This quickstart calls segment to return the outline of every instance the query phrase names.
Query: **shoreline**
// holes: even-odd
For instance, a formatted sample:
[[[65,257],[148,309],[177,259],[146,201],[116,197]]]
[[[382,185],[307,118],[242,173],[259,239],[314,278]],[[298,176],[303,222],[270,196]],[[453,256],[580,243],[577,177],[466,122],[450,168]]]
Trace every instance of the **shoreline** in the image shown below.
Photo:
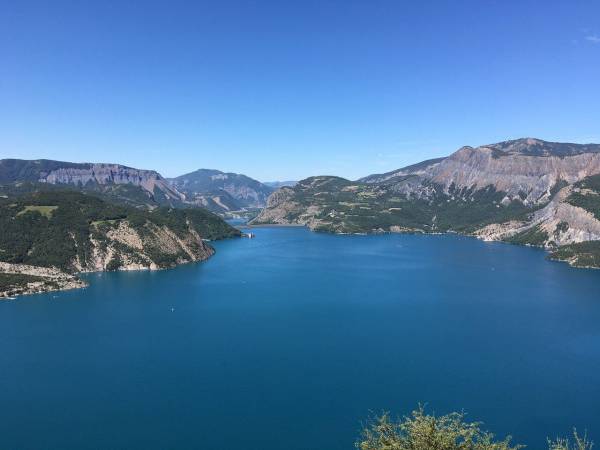
[[[575,269],[585,269],[600,270],[600,267],[591,265],[577,265],[573,259],[561,259],[552,257],[552,251],[546,247],[530,244],[520,244],[507,241],[500,239],[491,239],[472,233],[463,233],[451,230],[445,231],[429,231],[414,229],[390,230],[377,229],[361,232],[350,232],[346,233],[320,229],[311,229],[308,225],[298,224],[260,224],[256,225],[244,225],[239,227],[251,228],[282,227],[303,227],[312,232],[329,234],[343,236],[363,236],[387,234],[434,235],[452,235],[466,237],[476,239],[482,242],[495,243],[499,243],[507,245],[513,245],[538,249],[543,251],[546,255],[546,260],[550,262],[556,262],[566,264]]]
[[[269,228],[273,227],[278,228],[309,228],[305,225],[299,224],[245,224],[241,225],[238,225],[234,227],[241,229],[264,228]]]

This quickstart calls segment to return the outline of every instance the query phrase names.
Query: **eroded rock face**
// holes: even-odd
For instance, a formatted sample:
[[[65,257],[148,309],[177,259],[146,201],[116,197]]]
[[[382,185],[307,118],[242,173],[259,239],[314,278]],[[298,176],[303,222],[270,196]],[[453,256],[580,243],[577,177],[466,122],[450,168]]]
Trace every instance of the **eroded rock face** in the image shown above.
[[[127,184],[141,187],[153,196],[157,189],[162,192],[165,196],[172,199],[183,200],[184,196],[166,182],[156,171],[136,169],[114,164],[82,164],[78,167],[63,167],[46,172],[41,172],[38,181],[53,184],[65,184],[85,187],[90,185]]]
[[[438,164],[429,168],[423,176],[432,181],[446,187],[453,185],[459,188],[470,188],[481,189],[491,185],[498,191],[506,192],[509,197],[516,198],[522,197],[524,201],[533,204],[539,204],[549,200],[552,188],[560,181],[572,184],[586,177],[600,173],[600,153],[583,153],[566,156],[556,156],[551,154],[542,156],[533,156],[527,153],[500,151],[494,146],[476,148],[464,147]]]
[[[91,235],[90,240],[92,247],[91,257],[84,262],[77,259],[72,263],[77,272],[88,272],[110,270],[155,270],[189,262],[205,260],[214,254],[214,249],[203,241],[202,237],[191,227],[183,234],[177,233],[165,226],[160,227],[154,224],[146,223],[142,234],[128,224],[124,219],[116,227],[106,231],[106,240],[100,242]]]
[[[368,176],[358,181],[370,183],[393,182],[400,177],[414,176],[418,183],[404,184],[403,188],[405,192],[419,195],[427,183],[433,183],[444,186],[448,191],[451,187],[461,189],[482,189],[490,186],[507,194],[507,201],[518,200],[533,205],[542,204],[550,200],[553,188],[560,182],[570,184],[600,173],[600,144],[577,144],[548,142],[537,139],[526,138],[477,147],[463,147],[448,157],[430,160],[385,174]]]
[[[553,199],[544,207],[534,213],[530,220],[522,222],[512,221],[506,223],[489,225],[475,232],[476,236],[488,241],[499,240],[506,240],[520,233],[526,232],[534,228],[546,234],[546,238],[540,244],[548,248],[589,241],[600,240],[600,221],[591,213],[579,207],[571,205],[567,201],[573,190],[573,186],[567,186],[559,191]]]

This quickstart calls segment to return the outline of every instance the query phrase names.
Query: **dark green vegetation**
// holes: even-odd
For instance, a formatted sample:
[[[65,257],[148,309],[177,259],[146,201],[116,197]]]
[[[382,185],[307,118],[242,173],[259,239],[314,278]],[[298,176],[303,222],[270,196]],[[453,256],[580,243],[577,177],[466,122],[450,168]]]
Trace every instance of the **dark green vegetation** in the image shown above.
[[[548,234],[537,226],[530,229],[516,234],[506,239],[506,242],[522,245],[543,246],[548,239]]]
[[[600,175],[596,175],[584,179],[574,185],[575,190],[569,197],[567,200],[572,205],[580,207],[590,212],[600,221]]]
[[[551,259],[570,262],[574,267],[600,267],[600,241],[589,241],[562,246],[550,254]]]
[[[439,186],[432,183],[426,186],[426,195],[419,196],[405,195],[403,188],[408,187],[415,177],[409,175],[401,179],[395,178],[385,183],[378,184],[356,183],[337,177],[315,177],[304,180],[294,187],[292,200],[299,205],[298,209],[289,212],[284,219],[295,222],[311,206],[315,211],[316,230],[351,233],[371,232],[380,230],[387,231],[393,226],[407,231],[442,232],[451,231],[469,233],[488,224],[526,218],[533,210],[518,202],[512,202],[506,205],[501,204],[505,194],[497,191],[491,187],[475,191],[471,189],[456,189],[452,185],[447,193]]]
[[[57,185],[32,181],[26,181],[0,185],[0,196],[14,197],[41,191],[48,192],[54,191],[59,192],[69,191],[89,194],[89,195],[101,198],[107,202],[144,209],[149,209],[161,206],[184,207],[190,207],[190,205],[185,205],[183,202],[171,199],[167,199],[160,190],[156,190],[153,195],[138,186],[123,184],[111,184],[101,185],[89,184],[85,186],[62,184]]]
[[[481,428],[481,423],[475,422],[465,422],[465,413],[453,413],[442,416],[428,415],[421,406],[409,416],[397,421],[391,420],[388,414],[384,414],[371,420],[363,430],[362,435],[355,445],[356,449],[365,450],[516,450],[525,447],[521,445],[512,444],[510,436],[500,440],[490,433]],[[558,438],[554,440],[548,440],[546,445],[549,450],[591,450],[593,445],[586,435],[581,436],[574,430],[572,439],[566,438]]]
[[[166,226],[180,238],[185,239],[191,229],[206,239],[220,239],[241,234],[213,214],[201,209],[175,209],[163,207],[150,211],[109,203],[101,198],[72,190],[61,190],[51,189],[18,196],[0,199],[0,260],[12,263],[21,263],[39,266],[53,266],[69,271],[75,270],[75,260],[83,267],[92,259],[93,240],[97,241],[100,248],[108,244],[107,232],[117,228],[122,221],[126,221],[141,237],[150,236],[153,230]],[[155,240],[149,239],[147,251],[154,262],[161,266],[172,265],[180,255],[163,253],[159,245],[153,246]],[[117,260],[109,266],[114,269],[120,267]]]
[[[37,282],[48,282],[46,278],[30,275],[22,274],[4,273],[0,273],[0,292],[9,291],[13,289],[17,288],[28,283]]]

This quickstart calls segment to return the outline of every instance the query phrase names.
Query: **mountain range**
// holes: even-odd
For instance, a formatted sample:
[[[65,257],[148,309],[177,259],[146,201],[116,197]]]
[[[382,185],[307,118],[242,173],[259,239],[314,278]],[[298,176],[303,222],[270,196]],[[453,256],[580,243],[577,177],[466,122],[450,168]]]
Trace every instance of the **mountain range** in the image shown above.
[[[316,231],[342,233],[405,232],[433,233],[456,232],[484,239],[545,247],[552,257],[580,267],[600,267],[600,145],[559,143],[527,138],[474,147],[463,147],[447,157],[428,160],[385,173],[370,175],[355,181],[333,176],[314,176],[298,182],[275,182],[271,186],[240,174],[202,169],[168,180],[153,170],[144,170],[113,164],[7,159],[0,162],[0,296],[83,286],[76,273],[104,270],[156,269],[208,258],[214,251],[207,240],[241,236],[240,232],[223,221],[222,217],[242,214],[255,217],[249,224],[292,224],[305,225]]]
[[[473,235],[488,240],[497,240],[546,247],[556,259],[565,259],[575,266],[600,266],[600,145],[545,142],[539,139],[525,138],[476,147],[463,147],[448,157],[429,160],[383,174],[372,175],[353,181],[331,176],[318,176],[303,180],[293,187],[282,187],[269,197],[266,208],[250,223],[255,224],[301,224],[316,230],[344,233],[392,232],[456,232]]]
[[[242,174],[226,173],[216,170],[200,169],[193,172],[168,180],[172,187],[185,195],[185,202],[204,207],[214,212],[223,213],[259,209],[265,206],[268,196],[273,192],[274,188]]]
[[[156,171],[137,169],[116,164],[88,163],[75,163],[41,159],[37,160],[2,159],[0,163],[0,185],[4,190],[19,191],[24,192],[37,190],[40,185],[49,185],[65,187],[72,187],[85,191],[105,195],[115,201],[136,206],[156,207],[162,205],[174,206],[182,203],[185,197],[175,189]]]
[[[37,190],[41,184],[48,187],[73,188],[98,195],[110,201],[138,207],[151,208],[160,206],[181,207],[199,206],[219,214],[241,211],[258,210],[266,205],[266,199],[276,189],[242,174],[226,173],[217,170],[201,169],[175,178],[165,179],[155,170],[143,170],[116,164],[90,163],[76,163],[48,160],[34,160],[2,159],[0,163],[0,189],[23,193]]]

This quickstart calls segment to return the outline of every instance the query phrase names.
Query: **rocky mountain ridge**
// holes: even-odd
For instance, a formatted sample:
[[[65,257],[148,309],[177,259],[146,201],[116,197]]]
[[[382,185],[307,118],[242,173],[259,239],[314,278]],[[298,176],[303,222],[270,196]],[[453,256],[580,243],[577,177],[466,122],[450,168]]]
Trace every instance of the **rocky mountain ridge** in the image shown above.
[[[258,210],[266,205],[266,199],[275,189],[242,174],[227,173],[216,170],[200,169],[185,175],[169,179],[164,178],[157,171],[133,168],[117,164],[99,163],[75,163],[43,159],[37,160],[2,159],[0,163],[0,186],[3,190],[29,192],[38,190],[38,185],[44,184],[61,188],[68,187],[81,191],[102,194],[107,200],[137,207],[150,209],[160,206],[183,207],[198,206],[220,214],[238,211]]]
[[[159,173],[153,170],[146,170],[133,168],[117,164],[97,163],[74,163],[50,160],[33,160],[1,159],[0,164],[0,185],[7,185],[21,183],[42,183],[51,185],[66,186],[105,194],[131,204],[152,207],[163,205],[175,206],[185,200],[185,196],[172,187]]]
[[[507,194],[507,201],[520,200],[527,204],[538,204],[548,202],[551,195],[551,189],[560,182],[572,184],[586,177],[600,173],[600,144],[568,144],[548,142],[537,139],[525,138],[477,147],[463,147],[448,157],[430,160],[385,174],[368,176],[358,181],[370,183],[378,183],[409,175],[417,176],[426,181],[442,186],[447,190],[451,185],[457,188],[480,189],[490,186]]]
[[[600,240],[600,145],[590,144],[586,145],[553,143],[527,138],[478,147],[464,147],[446,158],[431,160],[384,174],[368,176],[355,182],[336,177],[313,177],[299,182],[297,186],[279,189],[268,199],[267,206],[251,223],[304,224],[312,229],[342,233],[381,232],[457,232],[474,235],[487,240],[502,240],[517,243],[543,246],[553,251],[563,246]]]

